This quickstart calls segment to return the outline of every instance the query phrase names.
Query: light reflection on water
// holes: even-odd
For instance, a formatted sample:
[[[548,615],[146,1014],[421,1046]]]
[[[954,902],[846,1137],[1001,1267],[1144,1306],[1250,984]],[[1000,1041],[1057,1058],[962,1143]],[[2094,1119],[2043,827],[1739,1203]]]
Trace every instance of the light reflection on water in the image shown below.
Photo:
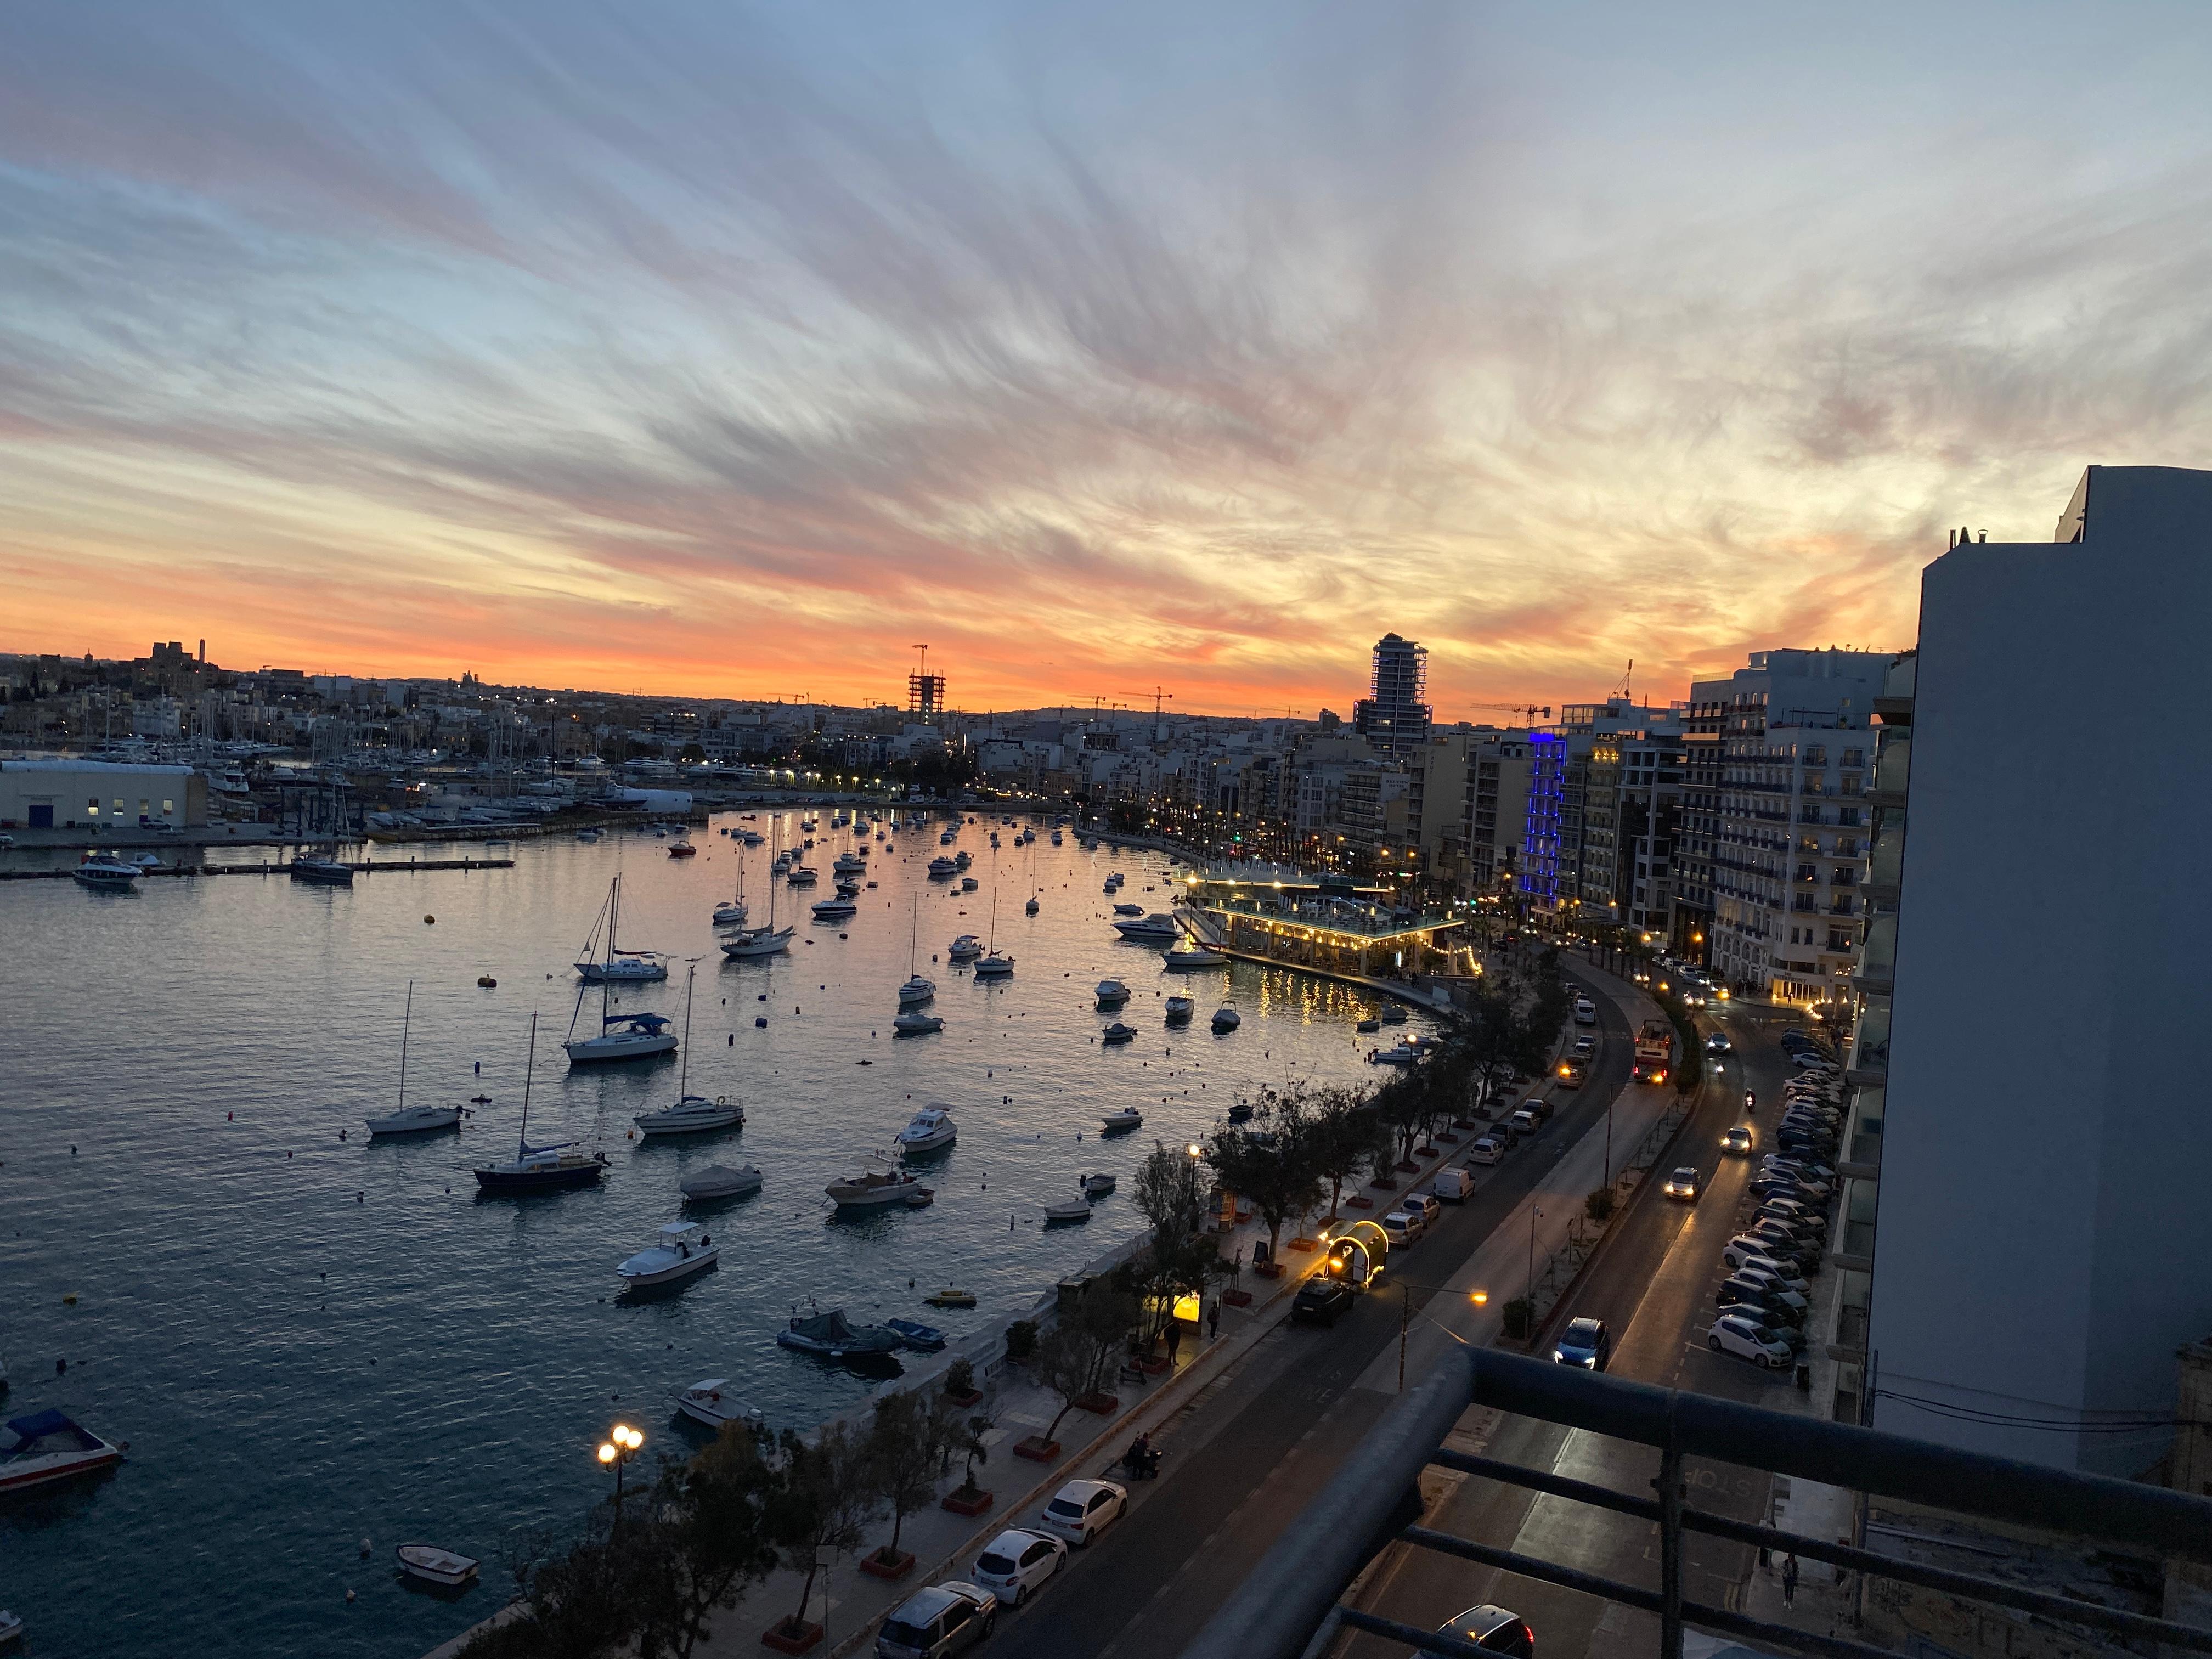
[[[279,1654],[416,1656],[491,1607],[501,1542],[517,1527],[568,1523],[601,1489],[589,1449],[617,1413],[672,1445],[668,1392],[702,1376],[725,1375],[776,1425],[805,1425],[872,1386],[774,1346],[787,1309],[811,1296],[870,1320],[901,1314],[961,1330],[994,1320],[1138,1227],[1127,1179],[1157,1137],[1173,1144],[1203,1132],[1240,1090],[1295,1077],[1370,1081],[1354,1021],[1368,1000],[1343,986],[1249,967],[1175,976],[1107,927],[1106,871],[1127,872],[1127,900],[1165,908],[1164,860],[1149,852],[990,847],[981,823],[962,833],[982,890],[966,896],[922,878],[935,832],[878,848],[854,921],[801,927],[789,957],[731,963],[714,950],[709,912],[736,878],[736,844],[708,830],[687,862],[647,836],[518,843],[512,871],[373,875],[335,892],[255,876],[148,880],[132,895],[88,894],[64,881],[0,885],[0,1343],[15,1378],[9,1416],[57,1404],[132,1447],[130,1462],[105,1480],[0,1506],[0,1601],[27,1617],[43,1655]],[[623,942],[700,957],[689,1086],[745,1103],[743,1133],[672,1145],[626,1140],[631,1115],[674,1100],[677,1061],[567,1071],[558,1045],[576,998],[570,963],[616,870],[624,872]],[[767,1190],[708,1213],[722,1265],[674,1296],[624,1306],[611,1268],[676,1213],[681,1174],[714,1161],[757,1164]],[[821,1191],[933,1100],[954,1108],[960,1144],[928,1165],[935,1206],[852,1220],[825,1217]],[[521,1200],[477,1199],[469,1165],[513,1153],[532,1011],[541,1014],[530,1138],[606,1146],[613,1165],[602,1189]],[[491,1098],[458,1136],[368,1144],[360,1121],[392,1107],[405,986],[416,986],[407,1074],[410,1101]],[[391,1548],[417,1537],[483,1556],[490,1584],[456,1607],[405,1593],[391,1582]],[[891,1038],[918,890],[921,968],[937,981],[940,1036]],[[995,887],[997,943],[1018,961],[1012,981],[985,986],[938,959],[957,933],[990,933]],[[1095,1169],[1124,1177],[1088,1226],[1046,1231],[1038,1212]],[[1130,982],[1131,1045],[1102,1049],[1091,988],[1109,973]],[[621,1006],[683,1015],[683,966],[664,984],[623,993]],[[817,888],[779,892],[781,921],[830,894],[826,815]],[[1098,1117],[1132,1103],[1148,1115],[1139,1134],[1099,1141]],[[921,1297],[950,1281],[978,1293],[975,1312],[934,1313]],[[1200,1003],[1189,1029],[1165,1030],[1159,1000],[1180,988]],[[766,849],[747,855],[755,917],[766,913]],[[1209,997],[1238,1006],[1243,1029],[1214,1038]]]

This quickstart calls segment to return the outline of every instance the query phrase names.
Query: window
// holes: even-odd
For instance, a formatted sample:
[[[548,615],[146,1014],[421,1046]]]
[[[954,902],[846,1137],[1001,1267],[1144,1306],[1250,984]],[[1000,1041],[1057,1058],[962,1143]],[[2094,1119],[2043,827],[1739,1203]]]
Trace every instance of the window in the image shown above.
[[[1804,753],[1804,761],[1808,766],[1824,767],[1826,763],[1825,745],[1814,744],[1808,747]]]
[[[173,799],[165,798],[162,802],[162,813],[164,817],[173,816],[175,809]]]
[[[1859,769],[1863,768],[1863,751],[1857,749],[1848,749],[1842,752],[1840,763],[1844,769]]]
[[[89,816],[96,817],[100,814],[100,809],[97,798],[92,798],[88,799],[88,806],[87,810]]]

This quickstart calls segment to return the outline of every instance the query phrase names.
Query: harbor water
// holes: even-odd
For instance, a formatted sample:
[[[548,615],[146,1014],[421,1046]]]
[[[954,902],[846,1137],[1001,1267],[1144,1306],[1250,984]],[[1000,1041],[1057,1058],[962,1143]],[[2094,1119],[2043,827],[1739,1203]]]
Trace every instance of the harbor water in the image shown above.
[[[814,888],[777,887],[778,920],[799,927],[787,956],[732,963],[717,950],[710,912],[739,876],[733,813],[690,832],[698,855],[679,860],[648,833],[517,843],[507,871],[367,874],[346,890],[258,877],[147,880],[119,895],[44,881],[0,884],[0,1346],[14,1380],[0,1416],[58,1407],[130,1450],[113,1474],[0,1502],[0,1604],[25,1616],[37,1654],[114,1659],[191,1652],[413,1657],[491,1611],[507,1591],[501,1559],[530,1529],[572,1530],[607,1486],[592,1449],[617,1418],[645,1430],[647,1455],[686,1446],[670,1395],[719,1375],[775,1427],[807,1428],[876,1385],[774,1344],[793,1305],[845,1306],[857,1323],[905,1316],[960,1332],[999,1321],[1139,1227],[1129,1178],[1157,1139],[1176,1146],[1207,1131],[1239,1093],[1295,1079],[1370,1083],[1363,990],[1250,964],[1180,975],[1111,930],[1106,873],[1127,872],[1122,901],[1168,908],[1167,862],[1155,852],[990,844],[988,818],[962,828],[978,891],[925,878],[941,824],[875,844],[851,921],[811,923],[836,854],[854,842],[821,813]],[[578,1000],[574,961],[615,873],[623,873],[622,944],[677,957],[667,981],[621,992],[619,1008],[684,1017],[685,958],[697,957],[689,1090],[743,1102],[742,1131],[650,1146],[629,1137],[632,1115],[674,1103],[679,1060],[569,1070],[560,1046]],[[612,1270],[680,1210],[680,1176],[712,1162],[758,1165],[765,1190],[701,1216],[723,1255],[678,1295],[629,1305]],[[849,1222],[830,1214],[823,1194],[933,1102],[952,1109],[958,1146],[921,1166],[936,1202]],[[600,1188],[520,1200],[478,1197],[471,1165],[514,1156],[532,1012],[540,1016],[529,1139],[605,1149],[611,1165]],[[409,1103],[488,1099],[455,1134],[370,1143],[362,1120],[394,1109],[410,982]],[[454,1603],[410,1592],[393,1577],[393,1547],[428,1540],[483,1559],[484,1583]],[[915,927],[942,1033],[895,1039],[891,1025]],[[1087,1225],[1047,1230],[1040,1213],[1094,1170],[1121,1178]],[[1014,976],[983,985],[944,960],[954,936],[993,932]],[[764,921],[770,882],[767,848],[746,853],[747,901]],[[922,1297],[951,1283],[977,1294],[974,1311],[938,1313]],[[1126,1011],[1099,1011],[1092,988],[1109,975],[1132,988]],[[1134,1104],[1144,1129],[1102,1141],[1100,1116]],[[1162,1000],[1180,990],[1199,1004],[1188,1028],[1165,1027]],[[1116,1017],[1140,1032],[1124,1048],[1097,1040]],[[1216,1037],[1207,1020],[1226,1001],[1243,1026]]]

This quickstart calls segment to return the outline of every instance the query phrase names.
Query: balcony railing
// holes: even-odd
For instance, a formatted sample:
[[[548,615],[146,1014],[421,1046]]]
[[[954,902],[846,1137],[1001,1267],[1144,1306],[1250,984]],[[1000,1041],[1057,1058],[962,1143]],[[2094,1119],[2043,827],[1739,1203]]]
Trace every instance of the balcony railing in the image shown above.
[[[2212,1654],[2212,1631],[2036,1588],[1741,1521],[1689,1506],[1683,1460],[1695,1456],[1992,1521],[2212,1565],[2212,1498],[1958,1450],[1893,1434],[1652,1386],[1484,1348],[1465,1348],[1400,1399],[1328,1486],[1310,1504],[1189,1646],[1182,1659],[1285,1659],[1326,1651],[1340,1630],[1364,1631],[1425,1653],[1484,1659],[1472,1642],[1338,1601],[1379,1546],[1391,1540],[1656,1613],[1662,1659],[1680,1659],[1686,1625],[1814,1659],[1899,1659],[1867,1642],[1775,1624],[1686,1598],[1684,1589],[1685,1535],[1695,1532],[2024,1613],[2069,1631]],[[1660,1537],[1656,1589],[1418,1525],[1399,1526],[1401,1504],[1431,1465],[1656,1523]],[[1659,1472],[1649,1497],[1443,1447],[1470,1402],[1657,1449]]]

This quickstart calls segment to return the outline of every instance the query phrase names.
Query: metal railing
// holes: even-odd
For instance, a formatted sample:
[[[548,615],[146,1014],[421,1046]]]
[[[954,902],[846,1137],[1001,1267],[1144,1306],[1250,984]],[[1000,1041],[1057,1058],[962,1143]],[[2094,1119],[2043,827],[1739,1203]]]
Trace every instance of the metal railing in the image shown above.
[[[1370,1558],[1394,1540],[1656,1613],[1662,1659],[1680,1659],[1686,1624],[1815,1659],[1903,1659],[1867,1642],[1781,1626],[1684,1598],[1684,1536],[1693,1531],[2123,1638],[2212,1654],[2212,1632],[1995,1577],[1961,1572],[1692,1509],[1686,1504],[1682,1459],[1692,1455],[1988,1520],[2141,1547],[2160,1555],[2212,1565],[2212,1498],[1954,1449],[1898,1435],[1662,1389],[1483,1348],[1461,1349],[1397,1403],[1182,1654],[1188,1659],[1319,1659],[1345,1631],[1370,1632],[1427,1654],[1480,1656],[1473,1644],[1338,1601]],[[1423,1468],[1433,1464],[1657,1523],[1661,1534],[1659,1587],[1655,1590],[1401,1521]],[[1661,1472],[1647,1498],[1441,1446],[1469,1405],[1482,1405],[1658,1449]]]

